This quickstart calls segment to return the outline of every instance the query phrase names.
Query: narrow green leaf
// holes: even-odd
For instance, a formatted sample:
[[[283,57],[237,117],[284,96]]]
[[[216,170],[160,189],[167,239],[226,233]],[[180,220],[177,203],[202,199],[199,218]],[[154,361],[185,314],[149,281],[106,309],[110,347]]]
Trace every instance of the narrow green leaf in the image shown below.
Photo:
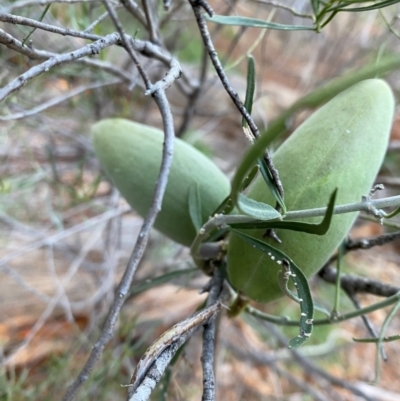
[[[38,20],[38,22],[42,22],[51,5],[52,4],[48,4],[45,8],[41,15],[40,16]],[[35,31],[37,29],[35,26],[25,38],[22,42],[22,46],[24,46],[27,41],[30,37]]]
[[[347,7],[351,5],[355,2],[353,1],[346,4],[345,2],[343,6],[341,2],[339,5],[331,7],[327,10],[326,9],[327,12],[335,10],[335,11],[348,12],[357,12],[368,11],[377,9],[390,6],[395,4],[399,2],[399,0],[389,0],[374,4],[373,5],[361,7],[347,8]]]
[[[256,220],[249,222],[239,223],[235,223],[229,224],[230,227],[236,229],[284,229],[303,232],[311,234],[320,235],[326,234],[330,226],[334,210],[335,202],[337,194],[337,189],[335,189],[330,198],[327,209],[325,215],[323,219],[320,223],[308,223],[293,221],[264,221]]]
[[[225,25],[229,25],[260,28],[278,30],[304,30],[313,31],[314,27],[310,26],[296,25],[289,25],[270,22],[254,18],[245,17],[237,16],[229,16],[215,15],[212,17],[205,15],[205,18],[212,22],[213,22]]]
[[[232,229],[230,230],[252,246],[258,249],[275,261],[282,267],[283,259],[288,267],[285,271],[294,284],[297,291],[298,300],[300,304],[301,314],[299,325],[299,335],[292,339],[289,343],[289,348],[296,348],[298,347],[308,340],[311,335],[313,326],[314,306],[308,282],[301,269],[284,253],[268,244],[242,232],[237,230]]]
[[[311,3],[314,14],[316,17],[319,13],[319,0],[311,0]]]
[[[216,214],[229,214],[234,208],[234,203],[230,195],[228,196],[227,196],[215,210],[215,211],[210,215],[213,216]]]
[[[379,381],[380,376],[381,366],[381,357],[380,359],[382,348],[382,342],[385,337],[386,330],[387,330],[390,323],[397,314],[397,313],[400,308],[400,301],[398,301],[393,307],[386,317],[382,325],[379,335],[377,345],[377,350],[376,354],[375,367],[376,373],[375,382]]]
[[[242,188],[241,191],[244,191],[251,183],[257,174],[259,170],[259,166],[257,165],[255,165],[250,171],[250,172],[244,180],[242,184]]]
[[[236,198],[232,198],[233,189],[229,196],[224,199],[221,203],[211,215],[212,217],[216,214],[227,214],[231,213],[235,206],[235,203],[237,203],[237,199],[238,193],[245,190],[249,186],[256,176],[259,170],[259,165],[254,165],[251,169],[247,176],[246,176],[241,184],[241,186],[235,189]]]
[[[238,205],[238,200],[239,194],[242,190],[243,186],[243,182],[249,174],[247,173],[252,169],[254,169],[254,165],[258,162],[258,158],[262,156],[266,148],[267,148],[271,141],[269,141],[262,135],[247,151],[241,161],[233,178],[231,188],[231,194],[232,202],[236,205]]]
[[[201,201],[198,183],[194,183],[189,190],[189,213],[193,224],[197,232],[199,231],[202,226],[202,220]]]
[[[400,56],[394,54],[385,57],[378,61],[374,61],[364,67],[349,71],[342,76],[333,79],[298,100],[269,124],[268,128],[262,133],[261,137],[265,145],[264,150],[270,143],[281,135],[288,131],[288,126],[287,122],[291,120],[300,111],[310,108],[317,108],[330,100],[338,94],[356,83],[361,81],[383,75],[400,67]]]
[[[171,281],[171,280],[179,277],[185,275],[193,273],[200,270],[195,267],[193,268],[183,269],[172,271],[167,273],[150,279],[144,280],[135,286],[130,290],[129,297],[135,296],[147,290]]]
[[[282,214],[286,214],[286,207],[284,203],[284,201],[274,183],[273,178],[264,158],[265,157],[260,157],[259,160],[259,164],[261,173],[268,187],[276,200],[282,209]]]
[[[345,251],[345,241],[342,241],[342,242],[339,247],[336,268],[337,270],[335,284],[335,288],[334,305],[331,314],[332,319],[335,319],[339,314],[340,297],[341,293],[341,281],[342,263]]]
[[[245,99],[244,106],[249,114],[251,115],[254,96],[255,88],[255,66],[254,59],[252,55],[248,55],[247,77],[247,81],[246,94]],[[242,127],[246,127],[247,126],[247,122],[243,116],[242,118]]]
[[[275,209],[271,206],[267,204],[259,202],[249,198],[242,194],[239,194],[237,205],[241,212],[259,220],[273,220],[282,218],[281,214]]]

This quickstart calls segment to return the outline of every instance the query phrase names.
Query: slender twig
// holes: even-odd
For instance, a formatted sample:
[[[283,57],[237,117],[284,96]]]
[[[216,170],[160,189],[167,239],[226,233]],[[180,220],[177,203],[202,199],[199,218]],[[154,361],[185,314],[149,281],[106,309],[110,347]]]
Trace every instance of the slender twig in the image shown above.
[[[395,294],[389,297],[384,300],[366,307],[350,312],[340,315],[336,316],[335,319],[330,318],[324,319],[317,319],[313,321],[313,326],[321,325],[325,325],[334,324],[360,316],[364,314],[367,314],[386,307],[398,302],[400,299],[400,291]],[[260,319],[277,325],[288,326],[298,326],[298,321],[292,320],[286,317],[270,315],[263,312],[255,308],[250,306],[246,306],[245,311],[250,314]]]
[[[252,139],[257,139],[260,135],[258,128],[251,116],[247,111],[240,99],[236,91],[233,89],[223,68],[210,36],[203,14],[203,8],[211,16],[213,15],[213,11],[205,0],[189,0],[193,10],[204,44],[208,51],[210,58],[219,77],[221,82],[237,108],[246,121],[254,138]],[[276,187],[278,190],[282,198],[284,197],[283,187],[281,181],[280,181],[278,172],[273,163],[269,152],[266,149],[264,156],[267,166],[271,174]]]
[[[216,50],[214,46],[209,32],[203,15],[203,8],[212,16],[213,12],[206,2],[203,0],[190,0],[191,5],[205,46],[212,62],[221,82],[235,105],[247,122],[255,138],[258,138],[260,134],[258,129],[252,118],[246,110],[237,93],[232,87],[220,61]]]
[[[89,55],[99,54],[105,48],[118,43],[120,36],[113,33],[93,43],[87,45],[77,50],[50,58],[50,59],[40,64],[29,69],[29,70],[12,81],[0,90],[0,102],[12,93],[25,85],[30,80],[48,71],[53,67],[73,61]]]
[[[361,315],[362,320],[367,329],[367,330],[373,338],[378,338],[378,333],[369,318],[365,315]],[[346,291],[347,295],[357,309],[361,309],[361,306],[355,294],[350,292]],[[382,357],[385,361],[387,360],[387,356],[383,346],[380,349],[382,356]]]
[[[373,209],[378,209],[388,207],[395,207],[400,205],[400,196],[393,196],[393,197],[371,200],[363,200],[359,202],[336,206],[334,209],[334,214],[340,214],[354,212],[359,211],[363,211],[367,213],[373,213]],[[289,212],[285,215],[285,219],[289,220],[290,219],[305,218],[310,217],[323,216],[326,211],[326,207],[322,208],[319,208],[307,210]]]
[[[82,261],[86,258],[87,254],[98,240],[101,234],[101,232],[93,236],[87,241],[77,257],[70,266],[67,271],[62,280],[63,285],[59,287],[59,288],[55,295],[51,297],[50,301],[46,303],[46,307],[40,317],[29,331],[29,333],[25,336],[23,341],[19,343],[17,348],[14,353],[8,356],[5,361],[6,364],[11,363],[17,351],[21,350],[27,347],[32,340],[43,326],[46,321],[50,316],[54,309],[60,302],[65,295],[64,289],[77,272]]]
[[[162,79],[158,81],[148,89],[146,90],[145,95],[150,95],[158,91],[159,90],[165,90],[173,84],[176,80],[180,78],[182,74],[182,70],[181,69],[180,64],[176,59],[172,58],[170,62],[170,69],[167,73]]]
[[[100,3],[101,0],[21,0],[9,5],[6,7],[0,8],[0,13],[8,13],[14,10],[32,6],[32,7],[39,6],[44,6],[50,4],[65,3],[69,4],[86,3]]]
[[[128,89],[131,90],[134,86],[139,85],[138,78],[138,74],[133,74],[126,71],[118,67],[110,62],[97,60],[98,59],[86,58],[81,59],[75,61],[77,63],[100,69],[112,75],[116,76],[128,84]],[[143,86],[143,84],[140,85]]]
[[[32,19],[19,16],[11,14],[0,14],[0,21],[17,25],[28,26],[45,31],[57,34],[64,36],[68,36],[91,40],[97,41],[103,37],[97,35],[91,34],[85,31],[81,32],[73,30],[66,28],[62,28]]]
[[[152,392],[161,379],[163,374],[169,365],[171,361],[176,354],[179,349],[186,341],[190,336],[193,332],[188,332],[186,336],[181,336],[163,351],[162,353],[156,360],[147,373],[140,386],[132,394],[130,393],[127,398],[127,401],[145,401],[149,399]]]
[[[130,40],[128,36],[125,34],[123,26],[120,22],[116,12],[108,0],[102,0],[119,34],[122,44],[137,68],[145,84],[147,91],[151,87],[151,83],[149,78],[146,72],[139,61],[135,53]]]
[[[400,291],[400,287],[384,283],[365,277],[361,277],[354,275],[346,274],[342,274],[340,278],[340,286],[348,293],[356,294],[357,293],[369,293],[377,296],[388,297],[394,295]],[[320,278],[329,283],[335,284],[337,276],[337,271],[331,264],[327,264],[318,274]]]
[[[202,309],[180,322],[176,324],[162,334],[146,351],[139,361],[133,373],[129,387],[128,394],[128,400],[146,401],[151,392],[143,388],[150,387],[146,384],[150,370],[155,367],[159,370],[157,365],[158,360],[169,346],[177,341],[178,345],[176,350],[187,341],[194,332],[205,324],[217,314],[218,314],[222,306],[220,302],[216,302],[207,307]],[[163,370],[157,377],[159,379],[166,366],[162,364]],[[152,383],[157,381],[151,380]]]
[[[355,241],[348,239],[345,244],[345,250],[346,252],[355,250],[360,249],[370,249],[376,246],[381,246],[387,244],[396,240],[400,239],[400,231],[395,232],[383,234],[373,238],[365,238]]]
[[[296,386],[300,389],[306,394],[309,395],[317,401],[329,401],[326,397],[313,387],[306,382],[293,375],[288,371],[277,364],[275,359],[268,356],[263,352],[259,352],[251,348],[249,344],[246,344],[246,352],[234,344],[227,342],[227,348],[234,353],[237,358],[242,361],[246,361],[247,360],[253,363],[264,365],[268,366],[275,370],[279,375],[285,378]]]
[[[290,351],[295,361],[309,374],[318,376],[329,382],[331,384],[343,388],[360,397],[368,401],[375,401],[370,397],[366,393],[347,381],[343,380],[332,375],[316,365],[307,358],[305,357],[299,352],[293,349],[290,350]],[[285,336],[276,329],[276,327],[269,323],[265,322],[264,321],[264,325],[277,341],[283,346],[287,347],[289,341]]]
[[[288,11],[294,15],[295,16],[314,20],[316,18],[311,14],[307,14],[301,13],[297,11],[293,8],[284,4],[277,2],[266,0],[251,0],[251,2],[258,3],[266,5],[269,5],[278,8]]]
[[[21,112],[7,115],[3,116],[0,116],[0,121],[5,121],[16,120],[32,116],[50,108],[59,104],[78,95],[87,91],[99,88],[110,85],[121,83],[121,79],[114,79],[109,81],[103,82],[97,82],[92,84],[80,86],[58,97],[52,98],[48,101],[41,104],[41,105],[28,110],[25,110]]]
[[[16,258],[21,256],[28,252],[38,249],[44,246],[50,246],[59,241],[77,233],[87,230],[92,227],[105,222],[115,217],[129,212],[131,208],[127,206],[116,210],[109,210],[97,216],[88,219],[82,223],[78,224],[63,231],[50,236],[48,236],[13,252],[0,259],[0,271],[2,270],[3,266],[5,266],[11,261]]]
[[[60,55],[56,53],[34,49],[27,46],[23,46],[21,42],[12,36],[0,29],[0,43],[2,43],[13,50],[30,58],[36,60],[47,60],[51,58],[59,57]],[[83,58],[81,59],[75,60],[75,62],[101,69],[113,75],[117,76],[128,83],[131,88],[136,79],[126,72],[112,63],[88,58]],[[141,41],[134,41],[137,46],[137,51],[141,52],[142,49],[146,48],[146,56],[150,57],[151,52],[153,49]],[[152,57],[164,60],[158,52],[152,55]]]
[[[108,12],[106,12],[101,15],[82,32],[85,33],[91,33],[97,25],[98,25],[109,16]],[[123,7],[123,5],[122,4],[118,4],[114,6],[114,9],[117,10]]]
[[[160,42],[158,34],[157,22],[153,12],[153,10],[150,4],[149,5],[149,0],[142,0],[142,4],[144,12],[146,17],[147,25],[147,29],[150,37],[150,41],[153,43],[160,44]]]
[[[121,2],[124,6],[143,26],[143,27],[147,29],[147,23],[146,18],[143,12],[138,5],[134,0],[121,0]]]
[[[202,401],[215,401],[215,383],[214,364],[215,344],[216,322],[215,316],[204,325],[203,342],[203,349],[201,358],[203,371],[203,390]],[[211,284],[209,294],[207,301],[207,306],[210,306],[218,301],[222,288],[223,277],[219,269],[215,269],[213,277],[211,280]]]
[[[46,59],[53,56],[49,56],[49,53],[34,49],[30,47],[24,45],[18,40],[8,33],[1,29],[0,30],[0,43],[15,51],[28,57],[31,59]]]
[[[380,377],[381,364],[380,351],[383,353],[383,339],[384,341],[386,331],[390,323],[397,314],[398,311],[400,307],[400,300],[392,309],[388,314],[385,319],[382,325],[379,335],[377,344],[377,348],[375,364],[376,371],[375,374],[375,382],[379,381]]]
[[[177,136],[180,137],[186,132],[189,126],[195,111],[195,109],[201,94],[204,89],[204,84],[206,80],[207,76],[208,60],[208,55],[206,49],[203,49],[203,53],[202,58],[200,74],[198,82],[196,86],[193,90],[188,97],[187,104],[185,108],[183,118],[180,126],[177,132]]]
[[[210,232],[216,228],[223,228],[234,223],[248,222],[254,220],[250,216],[242,215],[226,215],[218,214],[209,219],[199,231],[191,246],[191,254],[196,263],[201,267],[202,260],[199,256],[201,245],[209,238]],[[385,198],[374,200],[364,200],[360,202],[336,206],[333,212],[335,214],[340,214],[358,211],[372,212],[370,210],[376,210],[383,207],[391,207],[400,205],[400,196],[395,196],[393,197]],[[319,208],[288,212],[284,216],[286,220],[319,216],[324,216],[326,212],[327,208]]]
[[[159,177],[158,177],[152,202],[148,213],[144,221],[138,238],[124,274],[117,289],[114,301],[110,309],[101,335],[92,350],[89,357],[82,370],[76,379],[69,387],[62,401],[69,401],[73,399],[81,386],[88,378],[105,347],[112,337],[120,311],[128,295],[136,269],[144,253],[152,226],[161,207],[163,197],[168,179],[169,172],[172,161],[173,150],[174,130],[173,118],[171,112],[169,104],[164,92],[160,90],[152,95],[158,106],[163,119],[165,136],[162,159]]]

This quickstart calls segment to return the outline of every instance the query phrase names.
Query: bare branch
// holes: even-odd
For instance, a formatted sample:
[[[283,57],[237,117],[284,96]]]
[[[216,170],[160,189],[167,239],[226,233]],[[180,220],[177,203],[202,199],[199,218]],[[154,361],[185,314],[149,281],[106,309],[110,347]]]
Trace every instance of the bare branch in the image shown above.
[[[159,357],[155,361],[147,373],[142,382],[142,383],[133,393],[133,395],[130,391],[128,396],[127,401],[146,401],[149,399],[152,392],[161,379],[163,374],[169,365],[172,359],[175,355],[181,346],[184,344],[191,333],[188,333],[188,336],[182,336],[165,349]]]
[[[89,33],[93,31],[93,29],[109,16],[109,14],[110,13],[106,12],[101,15],[91,24],[82,32],[86,33]],[[114,9],[117,10],[121,8],[122,8],[122,4],[118,4],[114,6]]]
[[[364,324],[368,331],[372,337],[373,338],[378,338],[379,334],[376,330],[373,324],[367,315],[362,315],[361,317]],[[349,298],[353,303],[353,304],[357,309],[361,309],[361,306],[355,294],[350,292],[346,291],[346,293]],[[387,361],[387,356],[383,346],[380,349],[380,350],[383,360]]]
[[[109,0],[102,0],[120,36],[122,44],[134,63],[139,72],[145,84],[146,89],[148,89],[152,86],[149,78],[146,72],[143,68],[137,57],[131,44],[130,38],[126,35],[125,35],[123,27],[119,20],[115,10],[110,4]]]
[[[101,36],[95,35],[88,33],[75,31],[67,28],[62,28],[52,25],[37,21],[33,19],[23,17],[10,14],[0,14],[0,21],[13,24],[19,25],[28,26],[46,31],[64,36],[68,36],[75,37],[92,40],[98,40],[102,38]]]
[[[212,317],[204,327],[203,340],[203,350],[201,358],[203,370],[203,390],[202,401],[215,401],[215,382],[214,365],[215,343],[216,324],[215,317]],[[215,268],[214,271],[213,278],[211,279],[209,296],[207,300],[207,307],[218,301],[222,288],[223,277],[219,269]]]
[[[32,59],[45,59],[49,58],[47,54],[40,52],[42,51],[35,50],[27,46],[22,45],[22,43],[11,35],[4,31],[5,30],[0,29],[0,43],[3,44],[9,48]]]
[[[204,309],[198,311],[186,319],[178,323],[162,334],[146,351],[138,363],[131,379],[131,385],[129,385],[128,400],[140,400],[145,401],[147,398],[142,397],[143,387],[148,389],[148,377],[152,366],[157,365],[157,361],[168,348],[175,342],[179,344],[176,350],[187,341],[188,338],[200,327],[205,324],[217,314],[221,308],[221,302],[214,302]],[[157,367],[158,374],[157,375],[158,380],[151,379],[151,383],[157,383],[166,367],[163,363],[163,369],[162,371]],[[147,396],[148,391],[145,390]]]
[[[373,280],[366,277],[361,277],[353,275],[347,274],[342,274],[340,280],[341,287],[347,292],[354,293],[369,293],[378,296],[389,297],[394,295],[400,291],[400,287],[393,286],[389,284],[383,283],[379,281]],[[336,280],[337,272],[335,268],[328,264],[318,273],[319,277],[325,281],[329,283],[335,284]]]
[[[161,209],[161,205],[168,179],[169,172],[172,161],[174,134],[174,128],[173,119],[168,101],[164,92],[158,91],[152,95],[158,106],[163,119],[165,136],[162,160],[159,177],[157,181],[153,198],[149,211],[144,221],[138,238],[124,274],[117,289],[115,298],[107,317],[102,333],[100,337],[94,346],[90,355],[82,370],[76,379],[69,387],[62,401],[69,401],[73,399],[81,386],[88,378],[105,347],[112,337],[120,311],[128,295],[136,269],[144,253],[151,229],[158,213]]]
[[[151,6],[148,1],[149,0],[142,0],[142,3],[144,11],[146,18],[149,36],[150,36],[150,41],[157,44],[161,44],[158,36],[158,31],[156,18],[154,14]]]
[[[301,366],[303,370],[306,370],[309,374],[321,377],[322,378],[331,384],[345,389],[358,396],[368,401],[375,401],[370,396],[356,386],[345,380],[340,379],[332,375],[316,365],[298,351],[293,349],[289,349],[292,355],[294,360]],[[263,322],[263,324],[278,342],[283,346],[287,347],[288,343],[288,339],[276,329],[276,327],[271,324],[267,322]],[[262,355],[259,356],[262,358]]]
[[[13,92],[21,88],[30,80],[50,70],[50,68],[79,59],[85,56],[99,54],[103,49],[119,42],[119,35],[113,33],[91,44],[85,46],[78,50],[63,54],[53,57],[39,65],[33,67],[26,72],[15,79],[0,90],[0,102],[2,101]]]
[[[217,51],[214,46],[203,15],[203,8],[211,16],[213,15],[213,11],[206,1],[207,0],[189,0],[191,5],[205,46],[209,54],[210,58],[219,77],[221,82],[237,108],[246,121],[253,136],[253,140],[257,139],[260,135],[258,128],[251,116],[247,111],[240,99],[236,91],[232,87],[218,57]],[[279,177],[277,169],[275,168],[268,150],[266,150],[264,154],[264,159],[272,176],[274,183],[282,198],[284,197],[283,187]]]
[[[138,5],[134,0],[121,0],[121,2],[130,13],[147,29],[147,25],[146,18],[143,12]]]
[[[400,231],[395,232],[383,234],[379,236],[372,238],[365,238],[355,241],[348,239],[345,244],[345,251],[351,251],[359,249],[370,249],[376,246],[381,246],[387,244],[396,240],[400,239]]]
[[[65,4],[88,3],[98,3],[102,0],[22,0],[14,3],[6,7],[0,8],[0,13],[9,13],[15,10],[27,7],[42,6],[50,4],[64,3]]]
[[[110,85],[121,83],[121,79],[115,79],[110,81],[102,82],[95,83],[78,87],[60,96],[53,98],[48,101],[43,103],[39,106],[32,108],[32,109],[17,113],[3,116],[0,116],[0,121],[5,121],[16,120],[32,116],[50,108],[89,90],[95,89]]]
[[[246,110],[237,93],[232,87],[219,59],[217,52],[214,46],[203,15],[203,7],[210,15],[214,14],[212,10],[205,1],[190,0],[191,5],[205,46],[216,71],[225,89],[231,98],[233,102],[242,115],[246,120],[255,138],[259,138],[259,131],[252,118]]]
[[[153,85],[145,92],[145,95],[150,95],[158,91],[159,90],[164,90],[171,86],[174,82],[175,80],[180,78],[182,71],[179,62],[175,59],[171,59],[170,68],[170,69],[164,78]]]
[[[248,343],[246,344],[247,352],[246,352],[232,343],[227,343],[227,348],[232,351],[240,360],[248,360],[253,363],[269,366],[276,371],[279,375],[288,379],[288,381],[292,383],[307,394],[314,398],[317,401],[329,401],[327,398],[312,386],[305,381],[298,378],[279,366],[274,358],[264,353],[251,348]]]
[[[206,80],[207,76],[208,60],[208,55],[206,50],[204,47],[203,52],[202,61],[199,80],[198,79],[198,83],[191,93],[188,96],[188,101],[184,111],[184,115],[180,126],[177,132],[177,136],[180,137],[186,132],[190,124],[191,119],[195,111],[196,105],[197,104],[201,94],[204,90],[204,84]]]

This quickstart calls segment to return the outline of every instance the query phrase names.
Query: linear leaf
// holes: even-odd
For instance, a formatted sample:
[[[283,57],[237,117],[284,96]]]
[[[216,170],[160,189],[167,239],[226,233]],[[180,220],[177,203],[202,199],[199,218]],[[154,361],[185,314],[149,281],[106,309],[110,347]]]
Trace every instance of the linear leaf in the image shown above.
[[[276,138],[288,131],[287,122],[293,119],[295,114],[305,109],[316,108],[327,102],[341,92],[351,86],[363,80],[377,77],[385,74],[400,67],[400,59],[399,55],[394,54],[383,57],[382,60],[374,61],[362,68],[352,70],[347,72],[342,76],[335,78],[301,98],[294,103],[269,124],[268,128],[262,133],[261,137],[266,144],[265,149]]]
[[[249,114],[250,115],[251,115],[254,96],[255,88],[255,66],[254,59],[252,55],[248,55],[247,75],[247,79],[246,94],[245,99],[244,106]],[[247,125],[247,123],[244,117],[242,117],[242,127],[248,126]]]
[[[237,16],[229,16],[215,15],[212,17],[205,15],[205,18],[212,22],[213,22],[225,25],[230,25],[248,27],[252,27],[268,29],[279,30],[309,30],[313,31],[314,27],[310,26],[296,25],[291,25],[281,24],[253,18]]]
[[[135,296],[151,288],[161,285],[181,276],[193,273],[200,270],[195,267],[193,268],[189,268],[185,269],[175,270],[159,276],[146,280],[144,280],[139,283],[130,290],[129,297]]]
[[[189,213],[193,224],[197,232],[198,231],[199,231],[202,226],[202,220],[201,201],[198,183],[194,183],[189,190]]]
[[[284,229],[303,232],[311,234],[320,235],[324,235],[328,230],[330,226],[334,210],[335,202],[337,194],[337,189],[335,189],[330,198],[327,209],[325,215],[323,219],[320,223],[308,223],[293,221],[264,221],[256,220],[248,222],[240,223],[235,223],[229,224],[230,227],[236,229]]]
[[[251,183],[257,174],[259,170],[259,166],[257,165],[255,165],[250,171],[246,178],[243,180],[241,191],[244,191]]]
[[[260,157],[259,160],[259,164],[261,173],[268,187],[276,200],[282,209],[283,214],[287,213],[286,212],[286,207],[284,203],[284,201],[282,197],[274,183],[273,178],[268,167],[264,158],[265,157]]]
[[[289,276],[292,280],[297,291],[298,300],[300,304],[301,314],[299,325],[299,335],[292,339],[289,343],[289,348],[296,348],[298,347],[308,340],[311,335],[313,326],[314,306],[308,282],[302,271],[286,254],[266,243],[260,240],[235,229],[230,229],[233,232],[245,241],[268,256],[282,266],[282,259],[289,265]]]

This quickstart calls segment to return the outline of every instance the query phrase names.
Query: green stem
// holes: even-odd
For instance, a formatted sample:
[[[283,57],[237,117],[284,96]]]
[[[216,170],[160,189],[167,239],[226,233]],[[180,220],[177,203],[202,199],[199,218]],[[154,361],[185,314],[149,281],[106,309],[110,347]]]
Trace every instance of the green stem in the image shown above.
[[[385,319],[379,334],[377,345],[376,359],[375,362],[376,373],[374,383],[378,382],[380,378],[381,363],[381,359],[380,355],[381,355],[382,344],[385,337],[385,333],[390,323],[395,316],[400,307],[400,299],[395,306],[392,309]]]
[[[334,324],[370,313],[388,306],[400,301],[400,291],[398,293],[382,301],[369,306],[364,308],[358,309],[354,311],[337,316],[335,319],[330,318],[324,319],[314,320],[313,325],[323,325]],[[248,305],[245,310],[249,314],[266,321],[280,325],[287,326],[297,326],[298,322],[290,319],[286,317],[283,317],[266,314]]]
[[[202,243],[208,240],[212,231],[216,228],[223,228],[230,224],[239,223],[250,222],[254,220],[251,216],[241,215],[230,215],[216,214],[200,229],[191,246],[191,255],[197,266],[200,268],[204,268],[204,262],[200,255],[200,250]],[[334,209],[333,214],[340,214],[352,212],[363,211],[368,213],[379,208],[400,206],[400,196],[395,196],[393,197],[371,200],[364,200],[359,202],[336,206]],[[294,219],[321,216],[324,216],[327,210],[326,206],[321,208],[311,209],[289,212],[287,212],[284,218],[289,220]]]
[[[341,274],[342,258],[343,260],[344,249],[345,245],[343,241],[339,248],[338,252],[337,265],[337,272],[335,286],[335,296],[334,307],[331,314],[332,319],[334,319],[339,315],[340,293],[341,287],[340,282]]]

